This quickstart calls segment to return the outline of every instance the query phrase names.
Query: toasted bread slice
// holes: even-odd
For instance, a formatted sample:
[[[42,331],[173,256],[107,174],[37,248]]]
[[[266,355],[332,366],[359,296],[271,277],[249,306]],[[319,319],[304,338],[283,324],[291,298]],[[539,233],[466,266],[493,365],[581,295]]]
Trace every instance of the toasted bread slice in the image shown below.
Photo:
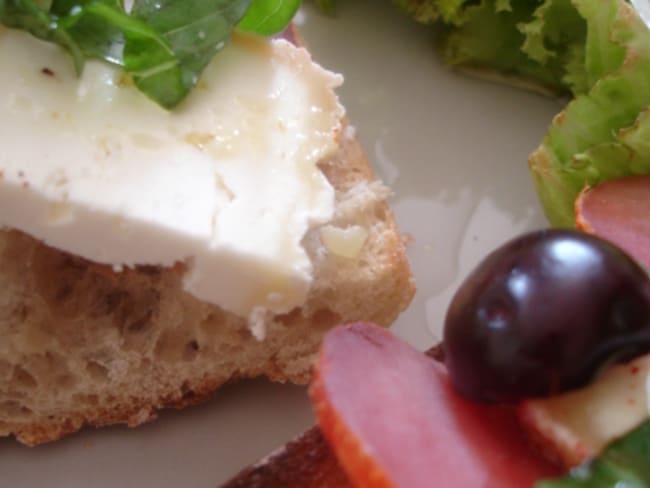
[[[258,463],[246,469],[222,486],[222,488],[263,488],[297,487],[310,488],[349,488],[353,486],[342,469],[319,428],[316,425]]]
[[[345,257],[322,243],[322,228],[312,228],[302,241],[314,267],[313,282],[305,304],[289,313],[264,318],[265,338],[259,341],[250,330],[248,319],[236,316],[212,304],[200,301],[183,290],[183,265],[169,268],[145,266],[119,272],[48,246],[26,234],[10,229],[0,230],[0,437],[12,435],[25,444],[33,445],[57,439],[86,425],[98,426],[119,423],[134,426],[153,419],[160,408],[186,406],[208,397],[220,386],[233,380],[264,375],[275,381],[308,382],[312,363],[325,331],[343,321],[370,320],[388,327],[409,303],[415,291],[402,240],[386,200],[388,189],[376,180],[361,147],[344,122],[337,154],[318,165],[335,190],[335,216],[328,225],[344,228],[352,225],[362,227],[368,236],[357,254]],[[288,37],[300,43],[294,31]]]
[[[28,446],[54,440],[87,424],[96,426],[118,423],[134,426],[155,418],[156,411],[164,407],[181,407],[202,400],[224,383],[246,377],[267,376],[275,381],[308,382],[312,362],[324,333],[339,322],[368,319],[388,327],[409,302],[415,292],[403,243],[385,199],[388,192],[383,185],[375,180],[357,140],[342,136],[339,154],[320,166],[336,189],[337,205],[333,226],[361,225],[369,235],[359,255],[352,260],[328,252],[321,242],[319,229],[313,229],[304,241],[315,267],[313,285],[304,307],[268,320],[266,338],[260,342],[251,333],[245,320],[187,294],[182,288],[182,269],[143,267],[115,273],[110,269],[49,247],[24,234],[10,230],[0,231],[0,436],[13,434]]]

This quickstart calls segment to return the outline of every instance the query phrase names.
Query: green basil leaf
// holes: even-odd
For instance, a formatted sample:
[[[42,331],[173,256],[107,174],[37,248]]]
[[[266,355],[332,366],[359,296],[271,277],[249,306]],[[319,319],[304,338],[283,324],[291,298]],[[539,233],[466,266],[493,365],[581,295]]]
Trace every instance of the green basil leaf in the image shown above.
[[[66,9],[67,13],[59,17],[59,26],[75,39],[87,58],[101,59],[120,66],[125,66],[123,55],[124,48],[127,41],[134,42],[143,38],[149,39],[147,54],[153,59],[158,59],[162,56],[166,59],[171,58],[171,54],[163,39],[148,25],[129,16],[124,10],[119,0],[86,0],[78,3],[71,9]]]
[[[81,73],[85,61],[85,57],[79,45],[70,35],[60,28],[57,21],[57,17],[52,15],[47,11],[41,8],[37,2],[30,0],[0,0],[0,23],[8,27],[24,30],[43,40],[53,42],[60,45],[66,49],[72,57],[77,73]]]
[[[131,12],[127,14],[122,0],[0,0],[0,23],[9,27],[25,30],[38,38],[59,44],[71,54],[78,74],[82,71],[85,60],[91,58],[100,59],[122,67],[133,79],[137,87],[146,95],[166,109],[171,109],[180,103],[194,87],[203,71],[214,55],[229,42],[231,33],[244,17],[254,0],[135,0]],[[301,0],[276,1],[268,2],[255,0],[251,15],[246,21],[252,30],[261,34],[282,30],[288,23],[299,6]]]
[[[268,36],[276,34],[284,30],[294,16],[301,4],[301,0],[253,0],[253,1],[245,16],[238,25],[239,30]]]
[[[196,84],[202,71],[216,53],[229,42],[231,32],[250,6],[251,0],[136,0],[131,13],[134,18],[143,22],[157,33],[173,55],[173,60],[162,57],[158,60],[149,60],[147,46],[141,44],[142,39],[127,39],[124,52],[125,69],[133,76],[136,83],[144,92],[155,90],[159,97],[167,100],[162,106],[173,106],[180,101],[173,94],[179,91],[190,91]]]

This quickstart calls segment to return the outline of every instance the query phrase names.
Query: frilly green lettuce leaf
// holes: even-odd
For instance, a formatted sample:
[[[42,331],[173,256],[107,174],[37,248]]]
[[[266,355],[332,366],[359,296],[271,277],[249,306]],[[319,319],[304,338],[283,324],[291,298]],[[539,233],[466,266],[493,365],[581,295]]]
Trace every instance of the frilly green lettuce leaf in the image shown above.
[[[576,10],[570,0],[546,0],[534,10],[532,20],[519,23],[516,27],[524,34],[525,39],[521,49],[529,58],[554,74],[561,86],[575,94],[583,92],[587,89],[587,82],[584,77],[586,23]]]
[[[443,3],[436,0],[394,0],[394,2],[417,21],[421,23],[428,24],[438,20],[440,13],[438,4]],[[462,3],[463,0],[447,0],[447,2]]]
[[[448,64],[478,73],[499,74],[504,79],[510,81],[519,80],[519,83],[546,93],[579,93],[587,88],[584,78],[584,47],[586,32],[586,23],[578,13],[570,0],[397,0],[396,3],[417,20],[426,23],[438,22],[445,26],[441,45],[444,59]]]
[[[577,10],[587,21],[587,36],[585,48],[585,78],[589,90],[578,95],[554,120],[543,142],[530,158],[529,163],[537,189],[550,222],[558,226],[572,226],[574,222],[573,206],[577,195],[585,186],[628,175],[650,173],[650,153],[647,141],[650,134],[650,117],[647,112],[650,105],[650,31],[630,6],[622,0],[574,0]]]
[[[478,73],[496,72],[505,79],[514,80],[518,79],[528,85],[533,84],[545,92],[560,93],[567,90],[563,82],[565,75],[565,56],[559,56],[550,51],[543,51],[545,34],[542,19],[533,18],[536,9],[528,2],[506,2],[495,0],[482,0],[479,4],[471,5],[465,8],[462,13],[457,13],[455,18],[463,20],[454,25],[448,26],[441,45],[443,57],[448,64]],[[537,59],[525,50],[524,46],[539,58]],[[579,24],[575,30],[581,30]]]
[[[553,121],[543,142],[531,156],[529,162],[534,180],[549,221],[556,226],[574,226],[574,199],[585,186],[632,174],[650,173],[650,142],[650,91],[650,32],[634,9],[624,0],[400,0],[399,4],[417,18],[425,5],[429,13],[425,18],[444,23],[441,51],[447,63],[478,74],[496,75],[504,81],[556,94],[569,94],[576,98]]]
[[[547,93],[572,95],[574,99],[553,121],[542,143],[529,159],[530,168],[547,216],[552,224],[559,226],[574,226],[573,205],[578,194],[585,186],[628,175],[650,173],[650,93],[650,32],[635,10],[624,0],[393,0],[419,22],[442,24],[441,51],[446,62],[462,69]]]

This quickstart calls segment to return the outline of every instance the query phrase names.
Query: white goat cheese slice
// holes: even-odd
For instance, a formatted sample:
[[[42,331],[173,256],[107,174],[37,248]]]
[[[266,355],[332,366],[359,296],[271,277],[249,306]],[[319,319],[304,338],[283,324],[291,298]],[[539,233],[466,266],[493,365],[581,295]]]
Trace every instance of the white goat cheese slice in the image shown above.
[[[197,297],[245,317],[259,306],[279,314],[304,303],[312,278],[312,265],[300,242],[309,228],[332,219],[335,193],[316,163],[336,151],[343,110],[333,90],[343,79],[312,62],[307,51],[282,40],[270,41],[240,36],[215,57],[192,94],[175,111],[167,112],[143,96],[118,69],[100,62],[89,61],[79,79],[67,54],[61,49],[20,32],[0,27],[0,92],[0,227],[18,229],[64,251],[114,267],[186,263],[185,289]]]

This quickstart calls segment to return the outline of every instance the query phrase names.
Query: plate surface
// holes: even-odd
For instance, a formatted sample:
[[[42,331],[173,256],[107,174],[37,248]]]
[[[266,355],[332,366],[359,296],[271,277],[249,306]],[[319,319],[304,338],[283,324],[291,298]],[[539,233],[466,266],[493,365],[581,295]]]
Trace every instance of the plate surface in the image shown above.
[[[330,19],[317,14],[308,2],[298,17],[302,32],[318,62],[347,76],[340,96],[379,175],[395,190],[392,204],[402,230],[414,237],[409,250],[418,287],[416,298],[392,329],[421,350],[430,346],[438,339],[447,302],[462,279],[487,251],[522,231],[545,226],[527,169],[526,157],[541,139],[553,115],[561,109],[559,102],[510,88],[463,77],[444,68],[435,56],[431,30],[416,25],[398,14],[387,0],[342,0],[338,18]],[[210,402],[181,412],[164,412],[158,421],[135,430],[119,427],[85,431],[56,443],[33,449],[24,448],[12,440],[0,440],[0,485],[15,488],[40,486],[73,488],[82,487],[214,487],[306,428],[314,421],[304,388],[253,381],[225,388]]]

